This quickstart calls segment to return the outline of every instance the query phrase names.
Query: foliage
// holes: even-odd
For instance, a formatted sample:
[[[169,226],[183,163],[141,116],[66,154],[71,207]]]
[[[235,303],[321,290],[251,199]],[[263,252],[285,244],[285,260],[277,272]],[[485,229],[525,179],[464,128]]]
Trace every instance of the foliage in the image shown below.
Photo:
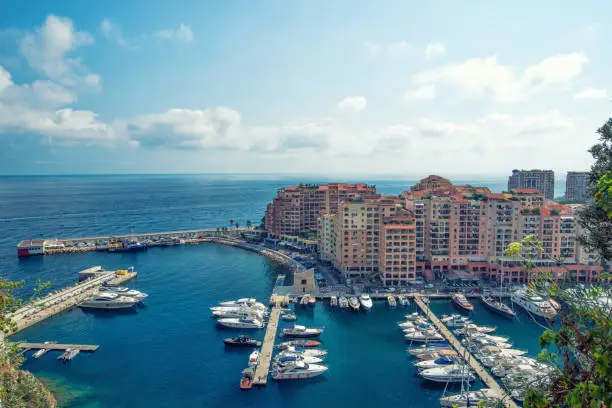
[[[589,192],[594,198],[593,202],[588,204],[578,215],[578,222],[585,231],[578,239],[588,252],[592,253],[598,257],[601,264],[606,268],[607,262],[612,259],[612,218],[610,214],[611,200],[610,189],[612,166],[612,117],[597,131],[599,135],[599,143],[593,146],[589,150],[595,160],[588,174],[589,182]]]
[[[556,281],[551,272],[535,268],[532,256],[532,252],[540,253],[541,243],[532,235],[519,242],[511,243],[506,250],[506,254],[520,260],[533,279],[530,283],[529,290],[544,296],[553,298],[567,307],[558,309],[559,325],[548,325],[539,340],[543,349],[538,358],[555,368],[554,373],[539,383],[531,384],[525,396],[524,406],[537,408],[554,407],[609,407],[612,402],[612,359],[610,315],[612,311],[610,304],[602,304],[600,300],[603,296],[611,297],[612,293],[609,289],[594,286],[589,288],[577,287],[564,290]],[[605,281],[608,277],[605,273],[601,278]]]
[[[252,227],[252,223],[250,219],[247,219],[246,222],[246,227],[250,229]]]

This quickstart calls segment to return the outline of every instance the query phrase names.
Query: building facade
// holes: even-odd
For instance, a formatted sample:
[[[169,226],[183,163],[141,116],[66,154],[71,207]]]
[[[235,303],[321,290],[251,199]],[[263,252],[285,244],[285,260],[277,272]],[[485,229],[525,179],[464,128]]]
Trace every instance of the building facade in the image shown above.
[[[529,170],[518,170],[514,169],[509,177],[508,182],[508,191],[512,191],[514,189],[537,189],[543,194],[546,199],[554,200],[554,172],[551,170],[541,170],[537,169]]]
[[[587,193],[588,185],[588,174],[585,172],[568,172],[566,176],[566,187],[565,198],[567,201],[578,202],[583,202],[587,201],[588,197]]]

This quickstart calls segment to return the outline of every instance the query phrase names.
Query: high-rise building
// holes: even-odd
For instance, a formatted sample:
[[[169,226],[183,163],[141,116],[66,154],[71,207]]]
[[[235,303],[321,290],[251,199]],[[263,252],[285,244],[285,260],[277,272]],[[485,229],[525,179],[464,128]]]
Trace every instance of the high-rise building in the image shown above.
[[[544,197],[551,200],[554,199],[554,172],[551,170],[540,170],[536,169],[530,170],[518,170],[514,169],[508,180],[508,191],[512,191],[514,189],[538,189],[544,196]]]
[[[583,202],[587,200],[588,176],[587,172],[575,172],[571,171],[567,173],[566,180],[566,186],[565,199],[569,201],[578,202]]]

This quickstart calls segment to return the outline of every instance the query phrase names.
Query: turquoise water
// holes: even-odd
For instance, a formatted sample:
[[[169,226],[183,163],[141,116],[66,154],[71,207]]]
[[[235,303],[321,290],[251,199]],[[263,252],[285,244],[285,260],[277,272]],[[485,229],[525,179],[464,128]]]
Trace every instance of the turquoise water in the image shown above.
[[[287,184],[287,180],[245,181],[212,180],[205,178],[82,178],[0,179],[0,268],[3,277],[32,281],[39,277],[53,281],[56,288],[74,282],[78,270],[99,264],[111,270],[134,265],[140,276],[127,285],[151,294],[144,306],[132,314],[92,313],[77,309],[63,313],[22,332],[15,339],[100,344],[100,349],[92,354],[81,354],[69,364],[60,364],[50,352],[39,360],[28,359],[23,367],[59,386],[64,406],[73,408],[112,407],[246,407],[379,406],[386,404],[414,407],[435,407],[444,387],[424,383],[417,377],[397,322],[415,307],[390,310],[378,301],[370,313],[340,312],[320,303],[315,308],[297,309],[298,323],[326,328],[321,338],[329,353],[327,364],[330,370],[323,376],[302,382],[271,382],[266,388],[240,392],[238,385],[241,370],[246,366],[249,351],[225,349],[221,339],[240,332],[217,328],[207,309],[219,301],[248,296],[267,300],[276,275],[283,272],[283,268],[256,254],[233,248],[209,244],[152,249],[144,253],[124,254],[89,253],[18,260],[14,253],[16,240],[40,233],[59,237],[124,232],[133,226],[138,231],[215,226],[226,223],[229,218],[257,220],[277,186]],[[517,347],[536,353],[540,328],[529,321],[513,322],[498,318],[476,303],[474,318],[477,323],[499,326],[498,333],[512,337]],[[455,312],[448,301],[432,303],[432,309],[438,313]],[[387,182],[384,188],[401,190],[400,182]],[[261,340],[264,331],[247,331]]]

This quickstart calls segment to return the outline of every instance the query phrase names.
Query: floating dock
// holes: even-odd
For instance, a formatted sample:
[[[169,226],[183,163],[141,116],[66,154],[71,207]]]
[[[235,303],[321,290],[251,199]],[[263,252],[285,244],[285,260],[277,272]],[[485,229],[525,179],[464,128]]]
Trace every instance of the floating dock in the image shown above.
[[[65,351],[69,349],[82,351],[87,352],[92,352],[96,351],[99,347],[99,345],[68,344],[48,343],[19,343],[17,346],[22,349],[28,350],[37,349],[58,350]]]
[[[68,287],[39,299],[35,299],[29,303],[8,316],[16,325],[16,328],[11,332],[5,334],[9,335],[13,335],[26,328],[55,315],[72,307],[92,296],[96,293],[101,285],[105,282],[111,285],[118,285],[137,276],[137,272],[127,272],[123,274],[117,274],[111,271],[103,271],[97,273],[95,276],[87,280]]]
[[[270,368],[271,360],[275,341],[279,322],[280,315],[282,311],[280,307],[273,307],[269,318],[263,343],[261,349],[259,359],[256,367],[253,385],[265,386],[267,384],[267,380]]]
[[[438,318],[420,298],[421,297],[415,294],[414,301],[419,307],[432,322],[452,347],[456,350],[459,355],[464,357],[464,358],[486,386],[504,396],[502,400],[504,407],[509,408],[520,408],[504,391],[499,384],[484,368],[468,350],[467,351],[458,340]]]

